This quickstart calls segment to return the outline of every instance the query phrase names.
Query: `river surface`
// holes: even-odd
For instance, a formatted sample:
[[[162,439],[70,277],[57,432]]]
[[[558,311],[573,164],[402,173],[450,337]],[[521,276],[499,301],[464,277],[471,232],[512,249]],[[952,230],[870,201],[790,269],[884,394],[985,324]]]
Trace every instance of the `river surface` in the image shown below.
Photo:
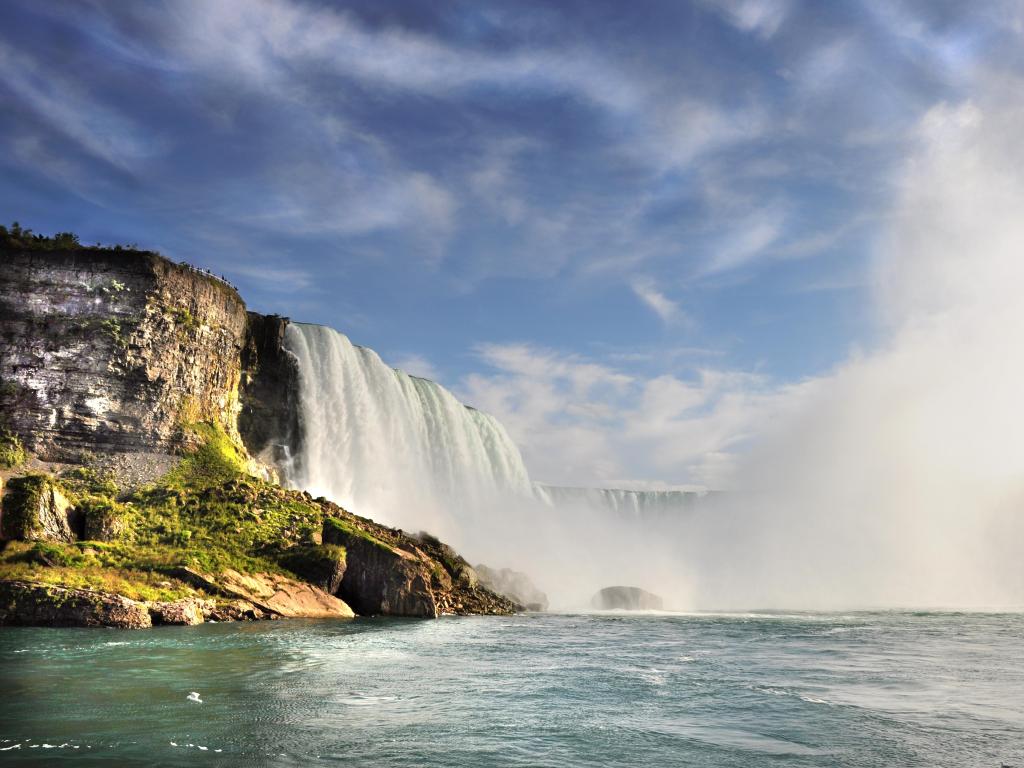
[[[336,763],[351,766],[873,766],[1024,767],[1024,616],[1017,614],[852,613],[848,614],[646,615],[527,615],[508,618],[447,618],[436,621],[377,619],[331,622],[286,621],[133,631],[16,628],[0,629],[0,764],[70,765],[299,766]],[[186,698],[195,690],[203,703]]]

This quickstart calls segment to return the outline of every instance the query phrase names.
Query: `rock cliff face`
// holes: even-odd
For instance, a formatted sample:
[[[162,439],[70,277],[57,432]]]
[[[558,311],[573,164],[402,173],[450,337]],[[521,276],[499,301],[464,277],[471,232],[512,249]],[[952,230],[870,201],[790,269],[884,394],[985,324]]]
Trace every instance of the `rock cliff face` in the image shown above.
[[[294,455],[301,439],[298,402],[298,369],[296,359],[282,347],[288,318],[249,312],[244,346],[241,356],[242,375],[240,391],[241,410],[238,417],[239,432],[249,452],[270,466],[282,466]]]
[[[238,390],[247,319],[245,306],[235,290],[216,278],[148,252],[93,249],[45,252],[5,252],[0,278],[0,412],[30,450],[47,460],[76,460],[83,452],[172,451],[181,446],[183,422],[214,421],[234,431],[239,410]]]

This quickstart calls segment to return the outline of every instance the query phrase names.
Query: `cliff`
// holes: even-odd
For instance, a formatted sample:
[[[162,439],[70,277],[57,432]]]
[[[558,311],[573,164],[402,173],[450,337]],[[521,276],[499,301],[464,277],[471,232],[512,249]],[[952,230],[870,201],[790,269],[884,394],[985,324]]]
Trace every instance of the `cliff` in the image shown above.
[[[235,431],[239,409],[238,392],[247,319],[244,303],[235,290],[214,277],[147,252],[101,249],[77,249],[46,252],[4,252],[0,281],[0,408],[8,428],[17,434],[27,448],[44,460],[75,460],[85,452],[176,451],[189,439],[181,425],[207,421]]]
[[[351,616],[350,604],[358,613],[434,617],[448,613],[511,613],[519,607],[479,584],[467,563],[439,541],[391,530],[308,494],[280,487],[254,457],[280,464],[301,438],[296,401],[298,366],[282,345],[288,319],[249,312],[235,289],[214,276],[149,252],[102,248],[4,249],[0,243],[0,490],[0,624],[34,623],[126,626],[294,616]],[[146,456],[142,471],[133,459]]]

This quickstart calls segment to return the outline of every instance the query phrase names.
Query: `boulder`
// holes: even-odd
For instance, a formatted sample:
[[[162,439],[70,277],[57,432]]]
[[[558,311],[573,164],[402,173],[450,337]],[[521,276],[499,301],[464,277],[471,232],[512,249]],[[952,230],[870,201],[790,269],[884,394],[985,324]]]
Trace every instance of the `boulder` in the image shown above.
[[[269,614],[247,601],[241,600],[234,600],[230,601],[217,601],[205,616],[206,621],[222,622],[260,620],[274,617],[273,613]]]
[[[484,586],[522,606],[529,611],[545,611],[548,607],[548,599],[545,593],[539,590],[525,573],[506,568],[498,570],[479,563],[475,568],[481,582]]]
[[[45,626],[86,626],[93,627],[144,628],[152,626],[150,613],[145,604],[117,595],[82,589],[75,589],[22,581],[0,581],[0,625]]]
[[[592,607],[601,610],[663,610],[663,599],[657,595],[637,587],[625,586],[612,586],[600,590],[591,600]]]
[[[153,625],[176,625],[193,626],[203,623],[207,614],[211,612],[213,602],[200,600],[195,598],[188,598],[171,602],[150,602],[148,606]]]
[[[74,509],[57,484],[47,475],[31,474],[12,478],[6,483],[0,508],[0,536],[6,539],[27,540],[45,540],[69,543],[76,541],[75,534],[80,522]]]

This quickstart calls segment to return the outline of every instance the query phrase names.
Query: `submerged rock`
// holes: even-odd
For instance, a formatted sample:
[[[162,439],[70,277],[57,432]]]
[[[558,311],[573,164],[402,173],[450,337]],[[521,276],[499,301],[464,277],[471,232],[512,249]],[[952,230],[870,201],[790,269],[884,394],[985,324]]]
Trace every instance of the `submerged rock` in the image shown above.
[[[145,628],[153,625],[148,607],[144,604],[121,596],[83,589],[75,589],[22,581],[0,581],[0,625],[113,627],[124,628]]]
[[[545,593],[539,590],[525,573],[506,568],[500,569],[494,569],[482,564],[477,564],[475,570],[484,586],[522,606],[529,611],[545,611],[548,607],[548,599]]]
[[[600,590],[591,600],[592,607],[601,610],[663,610],[663,599],[657,595],[637,587],[625,586],[612,586]]]

